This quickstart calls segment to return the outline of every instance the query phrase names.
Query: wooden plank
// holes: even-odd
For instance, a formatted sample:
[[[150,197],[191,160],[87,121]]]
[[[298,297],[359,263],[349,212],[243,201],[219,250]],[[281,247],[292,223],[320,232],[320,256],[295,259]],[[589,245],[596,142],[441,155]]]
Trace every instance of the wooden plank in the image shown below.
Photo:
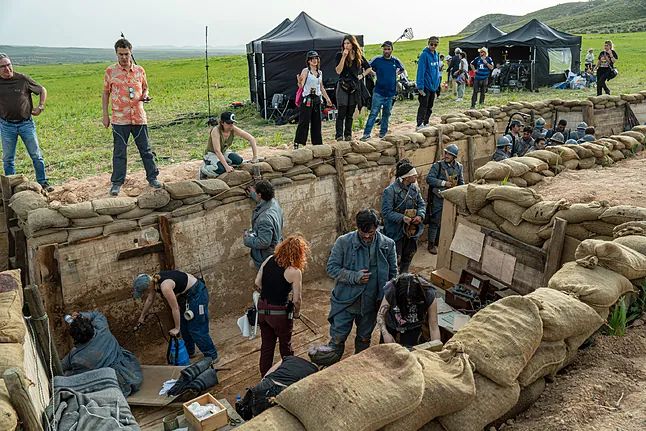
[[[456,222],[457,210],[454,204],[445,199],[443,205],[443,209],[441,217],[441,225],[436,268],[451,268],[451,254],[450,247],[456,227]]]
[[[49,326],[49,320],[42,301],[38,287],[33,284],[24,288],[25,297],[25,301],[28,305],[31,317],[30,321],[36,334],[36,342],[39,347],[46,370],[50,379],[52,378],[50,371],[50,357],[51,359],[51,368],[55,377],[63,374],[62,366],[58,352],[50,336],[52,330]]]
[[[173,379],[179,379],[181,371],[184,367],[180,366],[162,365],[141,365],[143,380],[141,387],[138,391],[127,398],[128,404],[134,406],[165,406],[176,400],[176,396],[159,395],[159,391],[165,381]]]
[[[24,286],[31,283],[29,271],[27,263],[27,242],[26,237],[23,230],[18,227],[11,228],[12,232],[13,231],[15,243],[15,262],[16,268],[20,269],[21,275],[22,285]]]
[[[474,181],[475,161],[475,141],[473,136],[467,136],[467,156],[465,159],[467,171],[468,178],[466,179],[466,183]]]
[[[551,277],[557,272],[560,267],[560,265],[565,237],[565,232],[567,225],[567,221],[557,216],[554,221],[554,225],[550,241],[550,245],[548,250],[543,277],[543,285],[547,286],[547,284]]]
[[[15,219],[15,213],[9,206],[9,201],[12,195],[12,190],[10,180],[7,176],[3,175],[0,178],[0,184],[2,195],[2,199],[4,210],[4,217],[3,222],[5,226],[5,233],[7,237],[8,247],[8,258],[15,257],[15,244],[13,236],[10,230],[12,226],[12,220]]]
[[[442,129],[438,128],[437,143],[435,158],[435,161],[438,161],[442,159],[443,147],[443,134]]]
[[[590,127],[596,126],[595,125],[594,106],[583,106],[582,115],[583,113],[583,121]]]
[[[534,253],[539,256],[545,257],[546,253],[542,249],[525,243],[513,237],[502,232],[492,230],[482,226],[482,231],[488,236],[501,240],[518,248],[528,252],[529,253]]]
[[[337,206],[337,235],[343,235],[349,231],[348,214],[347,194],[345,174],[343,163],[343,154],[338,148],[333,147],[335,166],[337,172],[336,176]]]
[[[160,266],[162,270],[171,270],[175,269],[175,261],[173,249],[173,245],[170,221],[169,217],[165,215],[160,215],[159,219],[160,237],[163,244],[163,252],[161,256],[161,261]]]
[[[144,246],[138,247],[131,249],[118,252],[117,260],[123,260],[143,256],[148,254],[165,252],[165,248],[164,243],[160,242]]]
[[[22,428],[26,431],[42,431],[43,428],[27,391],[29,384],[23,376],[23,372],[18,368],[9,368],[2,374],[11,400],[11,403],[15,409],[22,424]]]

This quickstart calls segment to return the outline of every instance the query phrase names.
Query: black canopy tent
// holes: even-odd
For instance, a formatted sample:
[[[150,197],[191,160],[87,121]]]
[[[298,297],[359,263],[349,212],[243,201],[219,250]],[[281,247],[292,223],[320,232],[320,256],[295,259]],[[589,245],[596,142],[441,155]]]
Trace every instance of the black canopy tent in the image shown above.
[[[281,30],[253,42],[253,60],[255,64],[254,74],[250,71],[249,76],[252,99],[260,111],[267,117],[267,108],[271,101],[274,94],[286,94],[290,99],[294,99],[297,87],[296,82],[296,76],[305,66],[305,56],[308,50],[316,50],[320,56],[325,86],[331,86],[335,84],[338,78],[336,73],[334,61],[336,53],[340,51],[343,37],[346,33],[331,28],[315,20],[303,11],[295,19]],[[357,40],[363,47],[363,35],[358,35]],[[257,88],[255,96],[253,90]]]
[[[265,39],[269,38],[285,29],[292,22],[289,18],[285,18],[280,24],[262,36],[255,40],[250,42],[246,45],[247,57],[248,64],[249,84],[251,97],[251,101],[255,101],[257,96],[257,90],[259,70],[259,65],[255,60],[255,47],[256,43]]]
[[[490,41],[488,45],[492,57],[496,62],[500,58],[513,62],[521,61],[530,65],[531,78],[530,85],[531,90],[541,86],[546,86],[563,81],[565,69],[575,72],[580,70],[581,37],[559,31],[537,20],[533,19],[519,29]]]
[[[470,35],[460,39],[449,41],[449,54],[453,55],[455,48],[459,48],[465,52],[467,60],[470,61],[478,55],[477,50],[482,47],[487,47],[490,41],[505,35],[505,33],[493,25],[489,23],[476,32]]]

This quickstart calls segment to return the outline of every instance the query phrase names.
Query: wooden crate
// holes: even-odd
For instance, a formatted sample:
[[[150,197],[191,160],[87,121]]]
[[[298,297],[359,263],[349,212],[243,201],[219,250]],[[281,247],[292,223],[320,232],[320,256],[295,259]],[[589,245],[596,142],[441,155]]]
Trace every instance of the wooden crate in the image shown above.
[[[206,393],[183,404],[183,409],[186,420],[191,425],[191,429],[195,431],[214,431],[229,424],[229,419],[226,407],[209,393]],[[222,409],[215,414],[205,419],[201,420],[194,416],[192,412],[187,407],[195,401],[201,405],[214,404]]]

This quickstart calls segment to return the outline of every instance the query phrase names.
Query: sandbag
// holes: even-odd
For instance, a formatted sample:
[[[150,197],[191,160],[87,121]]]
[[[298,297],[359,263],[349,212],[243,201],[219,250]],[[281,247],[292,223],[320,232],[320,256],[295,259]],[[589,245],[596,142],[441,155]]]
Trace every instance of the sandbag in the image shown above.
[[[543,180],[544,176],[539,173],[535,172],[528,172],[521,177],[521,178],[525,180],[528,186],[532,186],[539,183]]]
[[[347,163],[350,164],[358,165],[362,163],[364,163],[368,160],[363,155],[356,153],[349,153],[344,155],[344,158]]]
[[[483,376],[478,373],[474,373],[475,379],[476,395],[474,401],[465,408],[455,413],[440,417],[438,420],[447,431],[482,431],[486,425],[500,417],[512,408],[518,402],[520,391],[520,385],[515,381],[507,386],[500,385]]]
[[[24,360],[24,348],[22,343],[2,343],[0,346],[0,376],[9,368],[16,367],[23,368]]]
[[[103,235],[106,236],[116,233],[129,231],[137,229],[138,225],[137,221],[131,220],[118,220],[104,226],[103,231]]]
[[[42,193],[43,190],[41,185],[37,182],[33,181],[27,181],[16,185],[13,189],[13,194],[17,193],[21,191],[30,190],[38,193]]]
[[[192,180],[186,180],[177,182],[169,183],[165,183],[164,187],[171,197],[173,199],[179,200],[199,195],[203,193],[202,188]],[[219,176],[219,180],[220,178],[226,174],[223,174]],[[245,172],[243,171],[233,171],[236,172]],[[245,174],[249,175],[248,173]]]
[[[548,224],[556,212],[562,209],[568,208],[570,205],[564,198],[557,201],[542,201],[535,204],[525,210],[522,215],[522,219],[531,223],[543,225]]]
[[[487,200],[487,196],[490,191],[497,187],[497,185],[489,184],[483,184],[469,183],[467,186],[466,205],[470,213],[473,214],[477,213],[482,208],[489,203]]]
[[[557,154],[547,150],[536,150],[530,152],[526,154],[526,157],[530,157],[535,158],[541,160],[546,163],[550,166],[561,165],[562,163],[561,157]]]
[[[576,170],[579,166],[579,160],[575,159],[571,160],[570,160],[563,162],[564,169],[565,168],[571,170]]]
[[[336,175],[337,171],[336,171],[335,167],[332,166],[328,164],[322,164],[312,168],[314,172],[314,173],[317,177],[321,177],[331,175]]]
[[[613,237],[617,238],[620,237],[630,235],[646,235],[646,221],[633,221],[620,224],[613,229]]]
[[[460,329],[445,345],[445,349],[466,352],[471,360],[475,363],[477,371],[500,385],[511,386],[534,353],[541,341],[543,333],[538,307],[533,301],[521,296],[509,296],[492,303],[474,315],[465,326]]]
[[[0,292],[0,343],[23,343],[25,336],[25,329],[26,329],[22,312],[22,303],[20,295],[19,287],[11,275],[3,272],[0,277],[13,280],[16,285],[14,290],[4,291]]]
[[[566,357],[566,342],[562,341],[547,342],[543,340],[534,355],[520,374],[518,378],[521,387],[525,387],[546,376],[554,376],[561,366]]]
[[[303,165],[295,165],[295,166],[284,173],[284,176],[291,178],[292,178],[299,175],[306,174],[312,174],[313,172],[311,169]]]
[[[66,227],[69,225],[69,219],[65,217],[55,210],[47,208],[37,208],[28,212],[27,223],[31,231],[34,232],[44,229]]]
[[[578,168],[581,169],[588,169],[592,168],[597,165],[596,164],[596,158],[592,157],[588,158],[583,158],[578,161]]]
[[[525,387],[521,387],[519,398],[515,406],[502,416],[495,421],[494,422],[497,428],[508,420],[510,419],[514,419],[522,413],[529,409],[538,400],[545,389],[546,384],[544,378],[540,378],[533,383]]]
[[[475,399],[475,390],[474,374],[467,355],[463,353],[454,353],[445,350],[439,353],[422,350],[412,352],[421,365],[425,383],[424,395],[420,404],[413,412],[400,418],[383,428],[382,431],[402,431],[415,430],[437,417],[453,413],[466,407]]]
[[[327,144],[322,144],[324,145],[313,145],[311,149],[314,158],[327,158],[331,156],[332,154],[332,148],[331,146]]]
[[[153,188],[148,190],[142,194],[138,196],[137,201],[137,206],[142,209],[155,209],[160,208],[168,204],[171,198],[169,192],[164,189],[159,189]]]
[[[25,190],[12,195],[9,201],[9,206],[16,214],[21,219],[26,220],[29,211],[39,208],[44,208],[48,206],[47,198],[41,194],[30,190]]]
[[[580,224],[589,231],[597,235],[611,237],[613,236],[613,231],[616,225],[599,220],[594,221],[587,221]]]
[[[472,214],[466,217],[467,222],[468,221],[475,224],[492,230],[499,231],[499,227],[495,223],[484,217],[474,214]]]
[[[567,224],[565,231],[566,235],[573,237],[581,241],[591,238],[595,236],[595,234],[584,227],[583,224]]]
[[[67,242],[68,234],[67,230],[61,230],[61,231],[41,236],[29,238],[28,242],[29,246],[35,248],[39,247],[43,245],[52,244],[58,244]]]
[[[510,177],[508,180],[508,182],[518,187],[528,187],[528,185],[526,181],[521,177]]]
[[[604,322],[591,307],[575,298],[561,291],[550,288],[540,288],[524,296],[537,304],[541,318],[543,327],[543,341],[559,341],[574,336],[586,333],[591,333],[597,330]]]
[[[579,144],[584,148],[591,150],[595,158],[604,158],[607,154],[608,156],[609,152],[608,148],[604,146],[597,143],[590,142],[586,142],[586,143]]]
[[[300,148],[294,150],[287,153],[286,154],[287,157],[291,158],[294,164],[305,164],[313,159],[313,154],[311,149],[307,148]]]
[[[18,418],[17,414],[12,405],[4,380],[0,379],[0,429],[5,430],[13,430],[17,429],[18,423]]]
[[[109,215],[103,215],[99,216],[91,217],[86,218],[72,219],[72,227],[88,227],[101,226],[105,225],[114,221],[113,217]]]
[[[529,167],[531,172],[537,173],[549,169],[549,165],[545,162],[537,158],[533,157],[528,157],[524,156],[522,157],[518,157],[514,158],[515,161],[522,163]]]
[[[544,149],[559,155],[563,163],[573,160],[578,160],[579,158],[578,154],[574,149],[558,145],[560,146],[549,146]]]
[[[646,236],[638,235],[628,235],[623,237],[615,238],[613,242],[620,244],[633,250],[643,255],[646,255]]]
[[[607,209],[599,216],[599,219],[612,224],[617,225],[632,221],[646,221],[646,208],[638,207],[627,205],[621,205],[617,206],[614,206]]]
[[[100,215],[117,215],[131,210],[135,208],[137,204],[137,199],[130,197],[114,197],[110,198],[105,198],[93,200],[92,204],[94,211]]]
[[[500,225],[501,230],[511,236],[527,244],[532,245],[537,247],[541,247],[544,241],[537,233],[544,227],[527,222],[522,222],[517,226],[516,226],[508,221],[506,221]]]
[[[67,241],[71,243],[91,238],[100,237],[103,233],[103,226],[99,226],[95,227],[91,227],[80,229],[70,229],[68,232],[68,236]]]
[[[639,279],[646,276],[646,256],[628,247],[613,241],[606,241],[589,239],[582,242],[577,249],[575,255],[578,264],[582,264],[579,260],[592,261],[593,266],[597,264],[612,271],[616,272],[631,280]]]
[[[530,167],[522,162],[517,161],[512,158],[499,161],[511,167],[511,171],[510,177],[520,177],[526,173],[530,171]]]
[[[189,206],[199,204],[211,198],[208,194],[205,193],[200,195],[188,198],[183,199],[182,201],[184,205]],[[125,215],[121,215],[116,218],[121,219],[125,219],[132,218],[134,217],[122,217]],[[244,191],[243,191],[238,187],[230,190],[240,190],[242,193],[242,195],[245,195]],[[229,193],[229,190],[222,195],[223,200],[225,197],[226,193]],[[147,215],[148,213],[142,214]],[[133,211],[128,212],[132,213]]]
[[[306,430],[302,423],[295,417],[291,415],[288,411],[279,406],[274,406],[262,412],[262,413],[248,421],[236,427],[236,430],[253,431],[304,431]]]
[[[576,144],[566,144],[561,146],[572,150],[575,151],[579,159],[594,158],[594,154],[590,149],[580,146],[582,145]]]
[[[357,141],[352,141],[351,146],[353,152],[358,153],[368,153],[375,152],[376,150],[374,146],[369,143],[365,142]]]
[[[414,411],[421,402],[425,386],[422,367],[415,357],[405,348],[394,343],[374,346],[320,371],[284,389],[276,398],[276,402],[290,413],[298,418],[307,430],[334,430],[351,429],[359,431],[376,430]],[[316,408],[312,409],[312,400],[316,400]]]
[[[153,212],[155,210],[151,208],[146,209],[136,206],[134,209],[118,215],[116,219],[126,219],[128,220],[141,218]],[[192,198],[187,198],[190,199]]]
[[[461,213],[469,213],[466,200],[467,191],[468,185],[461,185],[444,190],[441,194],[443,198],[454,204]]]
[[[540,196],[532,189],[516,187],[502,186],[498,186],[490,191],[487,195],[487,200],[498,200],[496,199],[505,200],[511,202],[526,208],[530,207],[541,200]]]
[[[541,171],[540,174],[546,177],[554,177],[556,175],[554,171],[548,169],[548,170]]]
[[[477,180],[481,179],[501,181],[511,176],[511,167],[503,163],[498,162],[494,161],[489,161],[483,166],[479,168],[474,172],[474,176]]]
[[[620,134],[620,136],[627,136],[631,137],[635,139],[640,143],[642,144],[646,144],[646,135],[643,133],[633,130],[629,131],[625,131]]]
[[[522,216],[526,209],[526,208],[509,201],[503,200],[493,200],[493,209],[496,214],[511,223],[515,226],[517,226],[523,221]]]
[[[633,290],[633,286],[629,279],[620,274],[602,267],[598,266],[592,269],[585,268],[579,265],[575,262],[568,262],[558,271],[552,276],[548,283],[548,287],[554,289],[570,294],[579,300],[594,308],[607,308],[611,306],[624,294]]]
[[[489,220],[495,224],[499,228],[506,220],[502,217],[501,217],[494,211],[493,204],[488,204],[483,207],[478,213],[479,216]]]
[[[592,221],[596,220],[605,212],[608,207],[608,202],[598,202],[584,203],[578,203],[572,204],[569,208],[560,210],[555,215],[555,216],[566,220],[570,224],[575,224],[587,221]]]
[[[613,159],[612,160],[616,162],[622,160],[626,159],[625,158],[624,154],[619,150],[614,150],[609,153],[609,157]]]
[[[58,212],[65,217],[71,219],[84,218],[95,217],[99,215],[94,211],[91,201],[87,201],[79,203],[67,205],[63,205],[58,208]]]
[[[562,364],[560,369],[564,368],[572,363],[576,357],[578,350],[593,334],[582,334],[577,336],[571,337],[565,340],[566,346],[566,356]],[[605,313],[601,310],[599,311],[600,315],[608,315],[608,308],[605,308]],[[601,317],[605,320],[605,317]]]

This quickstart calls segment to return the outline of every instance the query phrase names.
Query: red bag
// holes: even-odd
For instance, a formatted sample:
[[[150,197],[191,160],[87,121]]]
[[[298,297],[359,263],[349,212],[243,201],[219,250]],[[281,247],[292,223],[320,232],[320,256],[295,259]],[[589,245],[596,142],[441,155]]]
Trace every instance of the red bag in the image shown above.
[[[295,98],[295,104],[298,108],[301,105],[303,97],[303,88],[305,87],[299,87],[297,90]]]

